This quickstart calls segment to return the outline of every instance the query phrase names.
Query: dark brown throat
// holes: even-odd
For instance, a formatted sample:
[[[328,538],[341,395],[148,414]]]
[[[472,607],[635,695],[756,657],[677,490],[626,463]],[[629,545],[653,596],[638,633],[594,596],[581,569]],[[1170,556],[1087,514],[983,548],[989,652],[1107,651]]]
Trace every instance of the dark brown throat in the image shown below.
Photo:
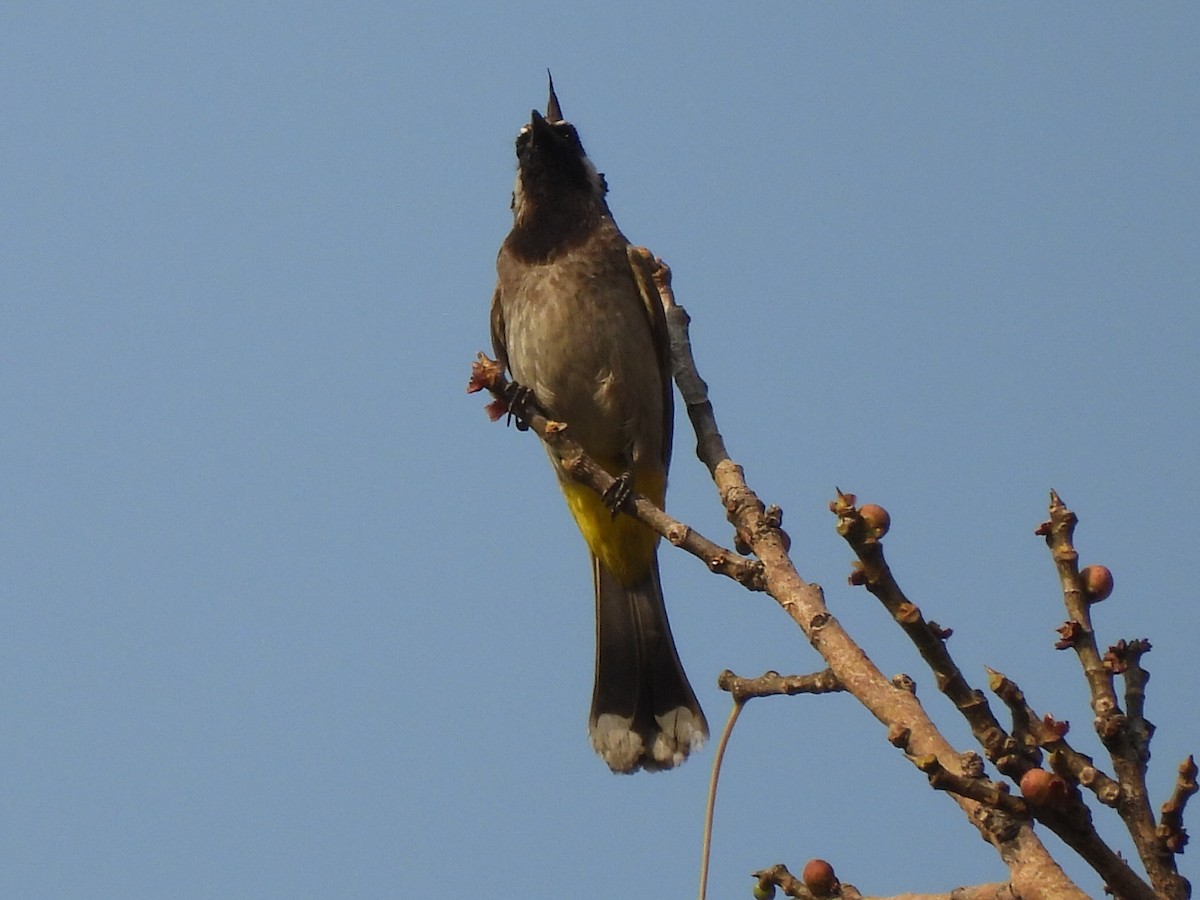
[[[530,205],[505,240],[505,246],[517,259],[527,262],[544,262],[580,246],[606,221],[607,213],[591,200],[562,203],[556,203],[549,199],[537,200],[530,197]]]

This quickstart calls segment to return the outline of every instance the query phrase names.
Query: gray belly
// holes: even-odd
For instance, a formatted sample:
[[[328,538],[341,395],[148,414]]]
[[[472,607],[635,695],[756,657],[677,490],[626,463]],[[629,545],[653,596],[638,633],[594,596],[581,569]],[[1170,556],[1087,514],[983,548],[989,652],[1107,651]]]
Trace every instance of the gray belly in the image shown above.
[[[508,361],[515,380],[532,389],[550,417],[568,423],[574,436],[590,454],[605,457],[622,456],[634,458],[661,453],[664,425],[662,378],[647,316],[632,280],[579,277],[579,273],[544,267],[529,273],[503,297]]]

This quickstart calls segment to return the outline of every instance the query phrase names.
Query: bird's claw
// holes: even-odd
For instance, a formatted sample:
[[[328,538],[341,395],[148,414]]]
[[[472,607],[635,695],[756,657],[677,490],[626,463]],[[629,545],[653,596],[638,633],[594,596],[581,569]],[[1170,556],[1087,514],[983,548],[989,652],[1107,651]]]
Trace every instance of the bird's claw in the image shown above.
[[[604,490],[601,496],[603,503],[609,510],[614,520],[617,515],[630,499],[633,493],[632,485],[633,481],[632,472],[626,471],[614,480],[612,484]]]
[[[506,390],[507,415],[506,424],[514,424],[518,430],[523,432],[529,429],[529,420],[532,414],[538,411],[538,407],[535,395],[531,389],[515,382],[510,382]]]

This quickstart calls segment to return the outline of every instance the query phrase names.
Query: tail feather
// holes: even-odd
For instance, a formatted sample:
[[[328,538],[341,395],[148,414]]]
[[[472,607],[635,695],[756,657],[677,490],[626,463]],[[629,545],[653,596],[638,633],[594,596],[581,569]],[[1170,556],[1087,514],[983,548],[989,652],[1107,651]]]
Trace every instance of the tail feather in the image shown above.
[[[595,679],[589,730],[592,745],[614,772],[630,773],[642,768],[652,771],[674,768],[708,737],[707,722],[682,667],[671,634],[661,590],[656,558],[645,580],[626,588],[600,561],[593,559],[597,630]]]

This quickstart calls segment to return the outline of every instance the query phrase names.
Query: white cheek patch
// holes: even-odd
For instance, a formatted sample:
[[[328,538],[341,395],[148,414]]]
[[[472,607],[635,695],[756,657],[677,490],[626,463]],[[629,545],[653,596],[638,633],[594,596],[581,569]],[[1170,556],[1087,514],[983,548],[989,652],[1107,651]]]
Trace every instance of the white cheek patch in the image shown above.
[[[521,176],[518,171],[513,192],[511,205],[514,215],[514,219],[519,222],[522,219],[525,206],[525,195]]]

